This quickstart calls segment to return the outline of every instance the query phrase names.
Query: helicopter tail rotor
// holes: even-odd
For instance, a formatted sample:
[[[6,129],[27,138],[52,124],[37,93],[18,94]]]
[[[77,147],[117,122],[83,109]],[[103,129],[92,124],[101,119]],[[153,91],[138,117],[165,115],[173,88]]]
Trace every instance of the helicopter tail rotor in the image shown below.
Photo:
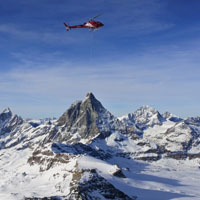
[[[70,29],[70,27],[65,23],[64,23],[66,30],[69,31]]]

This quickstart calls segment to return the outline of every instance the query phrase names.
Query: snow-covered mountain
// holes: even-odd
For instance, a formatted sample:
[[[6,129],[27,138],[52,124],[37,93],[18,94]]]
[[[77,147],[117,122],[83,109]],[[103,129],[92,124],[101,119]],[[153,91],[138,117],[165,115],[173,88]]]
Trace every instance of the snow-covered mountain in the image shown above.
[[[134,112],[122,117],[118,118],[114,116],[107,110],[102,105],[95,97],[92,93],[88,93],[86,97],[81,101],[77,101],[70,106],[61,116],[58,120],[24,120],[20,117],[12,113],[9,108],[5,109],[0,115],[0,175],[1,179],[0,186],[0,199],[53,199],[137,199],[173,199],[177,198],[188,199],[195,199],[200,193],[195,189],[195,185],[200,173],[198,168],[200,167],[200,117],[190,118],[184,120],[176,116],[169,113],[160,114],[157,110],[148,106],[143,106]],[[189,189],[186,187],[175,189],[175,182],[165,175],[175,177],[185,185],[188,179],[192,180]],[[187,178],[187,180],[182,178],[182,172]],[[191,167],[194,171],[191,178]],[[176,176],[173,171],[177,172]],[[147,174],[151,172],[151,176]]]
[[[155,125],[162,125],[162,121],[163,123],[165,120],[161,114],[153,108],[149,106],[146,105],[141,107],[133,113],[130,113],[124,116],[119,118],[120,120],[124,122],[126,126],[135,126],[139,128],[141,130],[143,130],[149,127],[153,127]]]

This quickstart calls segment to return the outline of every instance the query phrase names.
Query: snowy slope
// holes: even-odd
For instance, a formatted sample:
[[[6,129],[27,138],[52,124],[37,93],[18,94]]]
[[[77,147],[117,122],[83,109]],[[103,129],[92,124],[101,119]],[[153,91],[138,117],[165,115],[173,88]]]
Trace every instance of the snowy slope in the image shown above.
[[[169,113],[161,114],[156,110],[148,106],[143,106],[136,111],[120,118],[117,118],[104,108],[100,102],[96,99],[92,93],[88,93],[86,97],[81,101],[74,102],[67,111],[57,120],[24,120],[20,117],[16,115],[8,108],[3,111],[0,115],[0,175],[1,179],[0,186],[0,199],[11,199],[15,200],[30,199],[47,197],[51,199],[59,198],[64,199],[132,199],[146,200],[189,199],[199,199],[200,193],[198,189],[198,183],[200,176],[200,119],[197,117],[184,120],[176,116]]]

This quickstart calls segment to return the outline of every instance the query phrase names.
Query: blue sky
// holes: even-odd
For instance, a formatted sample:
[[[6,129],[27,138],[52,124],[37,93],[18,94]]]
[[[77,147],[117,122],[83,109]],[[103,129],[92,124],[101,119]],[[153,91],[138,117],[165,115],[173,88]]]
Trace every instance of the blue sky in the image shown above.
[[[40,0],[21,0],[17,1],[11,0],[1,1],[0,12],[0,107],[1,111],[6,107],[10,107],[14,112],[26,118],[58,117],[68,108],[73,101],[83,99],[88,91],[92,92],[110,112],[117,116],[132,112],[143,105],[149,105],[157,109],[161,112],[169,111],[182,117],[195,116],[200,115],[200,74],[200,4],[199,0],[121,0]],[[103,15],[97,19],[105,24],[103,28],[95,32],[90,32],[85,29],[77,29],[66,32],[63,23],[67,21],[70,25],[81,24],[99,13]]]

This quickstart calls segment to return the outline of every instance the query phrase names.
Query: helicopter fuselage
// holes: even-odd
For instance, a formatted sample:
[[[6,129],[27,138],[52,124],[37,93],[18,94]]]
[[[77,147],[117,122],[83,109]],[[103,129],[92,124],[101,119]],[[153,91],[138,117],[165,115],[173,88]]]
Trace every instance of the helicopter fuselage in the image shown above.
[[[104,26],[104,24],[98,21],[91,20],[87,22],[86,22],[83,24],[82,25],[78,25],[70,26],[65,23],[64,24],[66,28],[67,31],[74,28],[86,28],[93,29],[97,29]]]

